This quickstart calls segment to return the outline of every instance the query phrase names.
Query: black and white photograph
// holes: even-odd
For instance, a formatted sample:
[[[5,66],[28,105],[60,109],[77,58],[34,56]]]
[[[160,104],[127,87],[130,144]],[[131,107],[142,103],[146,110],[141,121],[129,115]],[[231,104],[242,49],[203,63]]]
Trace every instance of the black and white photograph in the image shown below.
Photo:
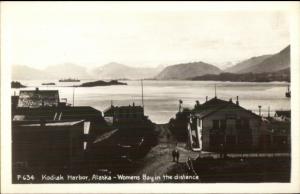
[[[75,188],[82,184],[97,188],[102,186],[119,187],[119,192],[127,192],[121,187],[147,184],[148,188],[173,184],[175,189],[183,185],[195,188],[207,185],[249,184],[254,185],[273,183],[286,185],[285,191],[300,191],[293,183],[299,183],[299,144],[299,66],[299,38],[300,2],[265,2],[260,6],[259,2],[236,3],[172,2],[33,2],[1,2],[1,182],[11,186],[3,193],[20,193],[23,187],[28,189],[32,186],[48,187],[62,185]],[[247,192],[245,186],[241,191]]]

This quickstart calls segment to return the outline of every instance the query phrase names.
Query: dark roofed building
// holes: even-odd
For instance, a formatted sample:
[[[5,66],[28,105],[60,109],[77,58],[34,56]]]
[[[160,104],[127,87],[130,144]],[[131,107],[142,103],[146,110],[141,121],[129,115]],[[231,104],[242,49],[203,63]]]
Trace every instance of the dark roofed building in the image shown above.
[[[235,104],[232,100],[226,101],[219,99],[215,97],[201,105],[199,105],[192,111],[188,125],[189,141],[193,150],[218,151],[222,148],[232,151],[243,150],[249,150],[257,148],[259,145],[259,132],[261,121],[261,117],[248,110],[245,109],[239,105],[238,98]]]
[[[59,104],[59,95],[58,90],[39,90],[37,87],[36,90],[21,90],[19,94],[18,107],[36,108],[39,107],[57,107]]]
[[[104,111],[104,116],[107,117],[112,117],[115,121],[118,120],[118,121],[122,120],[139,119],[143,119],[147,118],[144,114],[144,108],[141,106],[135,106],[134,102],[133,105],[125,106],[112,106],[108,108],[108,109]]]
[[[79,168],[83,165],[84,153],[87,143],[87,139],[84,137],[87,131],[85,122],[81,119],[76,121],[67,121],[43,122],[45,123],[20,121],[12,123],[12,142],[13,165],[14,165],[13,172],[14,174],[25,173],[24,169],[31,171],[27,173],[37,173],[38,171],[47,169],[50,172],[56,172],[63,173],[63,170],[67,170]]]
[[[15,110],[13,120],[17,120],[14,118],[19,115],[24,115],[25,120],[58,120],[74,120],[78,119],[91,120],[103,119],[102,114],[102,112],[92,107],[88,106],[74,106],[76,107],[69,106],[65,106],[63,107],[48,107],[28,108],[26,107],[22,108],[18,108]]]
[[[286,121],[290,121],[291,117],[291,111],[289,110],[277,110],[276,112],[275,110],[275,114],[274,117],[279,120]]]

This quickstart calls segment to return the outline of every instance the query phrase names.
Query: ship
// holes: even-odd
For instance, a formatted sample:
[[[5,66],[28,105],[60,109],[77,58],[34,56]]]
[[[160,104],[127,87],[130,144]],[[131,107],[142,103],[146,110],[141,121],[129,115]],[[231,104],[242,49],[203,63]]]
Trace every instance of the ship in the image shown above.
[[[286,97],[289,98],[291,97],[290,85],[289,87],[288,85],[287,92],[285,94]]]
[[[69,78],[67,79],[60,79],[59,82],[80,82],[80,80],[79,79],[75,79]]]

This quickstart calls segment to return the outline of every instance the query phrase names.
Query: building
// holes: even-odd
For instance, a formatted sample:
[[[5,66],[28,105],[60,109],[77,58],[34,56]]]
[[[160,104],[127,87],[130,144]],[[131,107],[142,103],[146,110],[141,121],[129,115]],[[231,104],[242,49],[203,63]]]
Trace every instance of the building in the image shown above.
[[[134,119],[142,119],[146,118],[144,114],[144,108],[141,106],[135,106],[134,102],[133,105],[123,106],[113,106],[113,105],[104,111],[104,117],[109,117],[114,118],[114,120]]]
[[[122,156],[127,157],[133,159],[144,156],[150,149],[153,146],[157,143],[155,128],[155,124],[151,122],[151,121],[148,117],[144,115],[144,107],[140,106],[137,106],[133,103],[132,105],[126,106],[111,106],[104,111],[104,116],[106,121],[110,120],[112,128],[118,130],[114,135],[113,139],[108,140],[114,142],[111,144],[116,146],[114,148],[112,145],[113,150],[109,152],[111,153],[119,152]],[[102,142],[95,142],[95,146],[99,151],[99,147],[104,147]],[[105,145],[109,145],[106,142]]]
[[[207,101],[203,104],[198,104],[192,112],[189,118],[188,127],[189,140],[191,148],[198,151],[202,150],[209,151],[218,151],[225,149],[228,151],[251,150],[259,147],[259,142],[261,121],[261,117],[248,110],[245,109],[239,105],[238,97],[236,103],[232,102],[232,100],[226,101],[219,99],[216,97]]]
[[[57,168],[72,168],[75,164],[86,159],[85,157],[93,143],[98,137],[112,129],[107,125],[102,115],[102,112],[89,106],[69,106],[64,102],[60,102],[57,90],[36,90],[30,91],[20,91],[20,97],[13,96],[12,101],[12,128],[14,155],[13,165],[17,166],[21,164],[29,169],[33,166],[38,166],[51,165],[46,162],[53,162]],[[50,159],[53,157],[59,157],[56,159]],[[18,99],[18,106],[15,105]],[[69,163],[65,163],[68,159]],[[45,152],[41,153],[43,149]]]
[[[59,95],[58,90],[40,90],[37,88],[34,90],[21,90],[19,94],[18,103],[17,107],[23,107],[23,108],[27,107],[28,108],[47,107],[57,107],[59,104]]]
[[[59,121],[49,122],[36,122],[16,121],[12,123],[12,138],[13,170],[14,173],[23,172],[22,170],[30,171],[32,173],[38,172],[41,170],[46,170],[49,172],[57,172],[62,173],[66,170],[72,170],[80,168],[84,161],[84,152],[86,148],[87,140],[86,136],[89,130],[89,126],[82,120],[75,121],[67,121],[63,122]]]
[[[274,117],[268,117],[267,119],[263,119],[262,125],[260,131],[261,129],[260,141],[261,149],[264,150],[279,151],[290,152],[291,134],[291,123],[289,118],[282,119],[281,117],[277,117],[276,113]]]
[[[282,121],[290,121],[291,117],[291,111],[289,110],[279,110],[275,111],[274,119],[275,118]]]

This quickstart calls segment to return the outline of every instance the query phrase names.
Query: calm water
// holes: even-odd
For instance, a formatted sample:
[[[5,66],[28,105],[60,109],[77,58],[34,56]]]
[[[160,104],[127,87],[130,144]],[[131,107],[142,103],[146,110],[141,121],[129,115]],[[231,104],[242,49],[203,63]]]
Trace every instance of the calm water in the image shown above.
[[[179,99],[183,100],[183,106],[189,108],[193,107],[197,99],[203,104],[206,97],[210,98],[214,97],[214,86],[216,83],[217,89],[217,97],[224,100],[229,100],[231,97],[235,102],[236,96],[239,96],[240,105],[255,112],[258,112],[258,105],[262,105],[262,111],[263,115],[267,115],[268,106],[270,107],[272,115],[274,110],[286,109],[290,109],[290,99],[285,97],[285,93],[287,89],[288,83],[279,82],[265,83],[226,82],[202,81],[144,81],[144,97],[145,113],[153,122],[160,123],[164,123],[168,122],[170,118],[175,116],[175,114],[178,110],[178,103]],[[74,100],[75,106],[91,106],[102,111],[109,107],[111,102],[115,105],[130,105],[133,101],[137,105],[141,105],[141,88],[140,81],[122,81],[127,83],[128,85],[81,88],[75,88],[74,92],[75,96]],[[64,86],[77,85],[81,83],[56,83],[56,86],[42,86],[41,83],[46,82],[54,82],[47,80],[42,81],[38,80],[33,81],[23,80],[20,82],[28,87],[26,89],[33,89],[38,86],[41,89],[59,89],[60,98],[67,98],[68,103],[72,103],[73,87],[57,87]],[[13,89],[12,94],[16,91],[18,95],[18,89]]]

